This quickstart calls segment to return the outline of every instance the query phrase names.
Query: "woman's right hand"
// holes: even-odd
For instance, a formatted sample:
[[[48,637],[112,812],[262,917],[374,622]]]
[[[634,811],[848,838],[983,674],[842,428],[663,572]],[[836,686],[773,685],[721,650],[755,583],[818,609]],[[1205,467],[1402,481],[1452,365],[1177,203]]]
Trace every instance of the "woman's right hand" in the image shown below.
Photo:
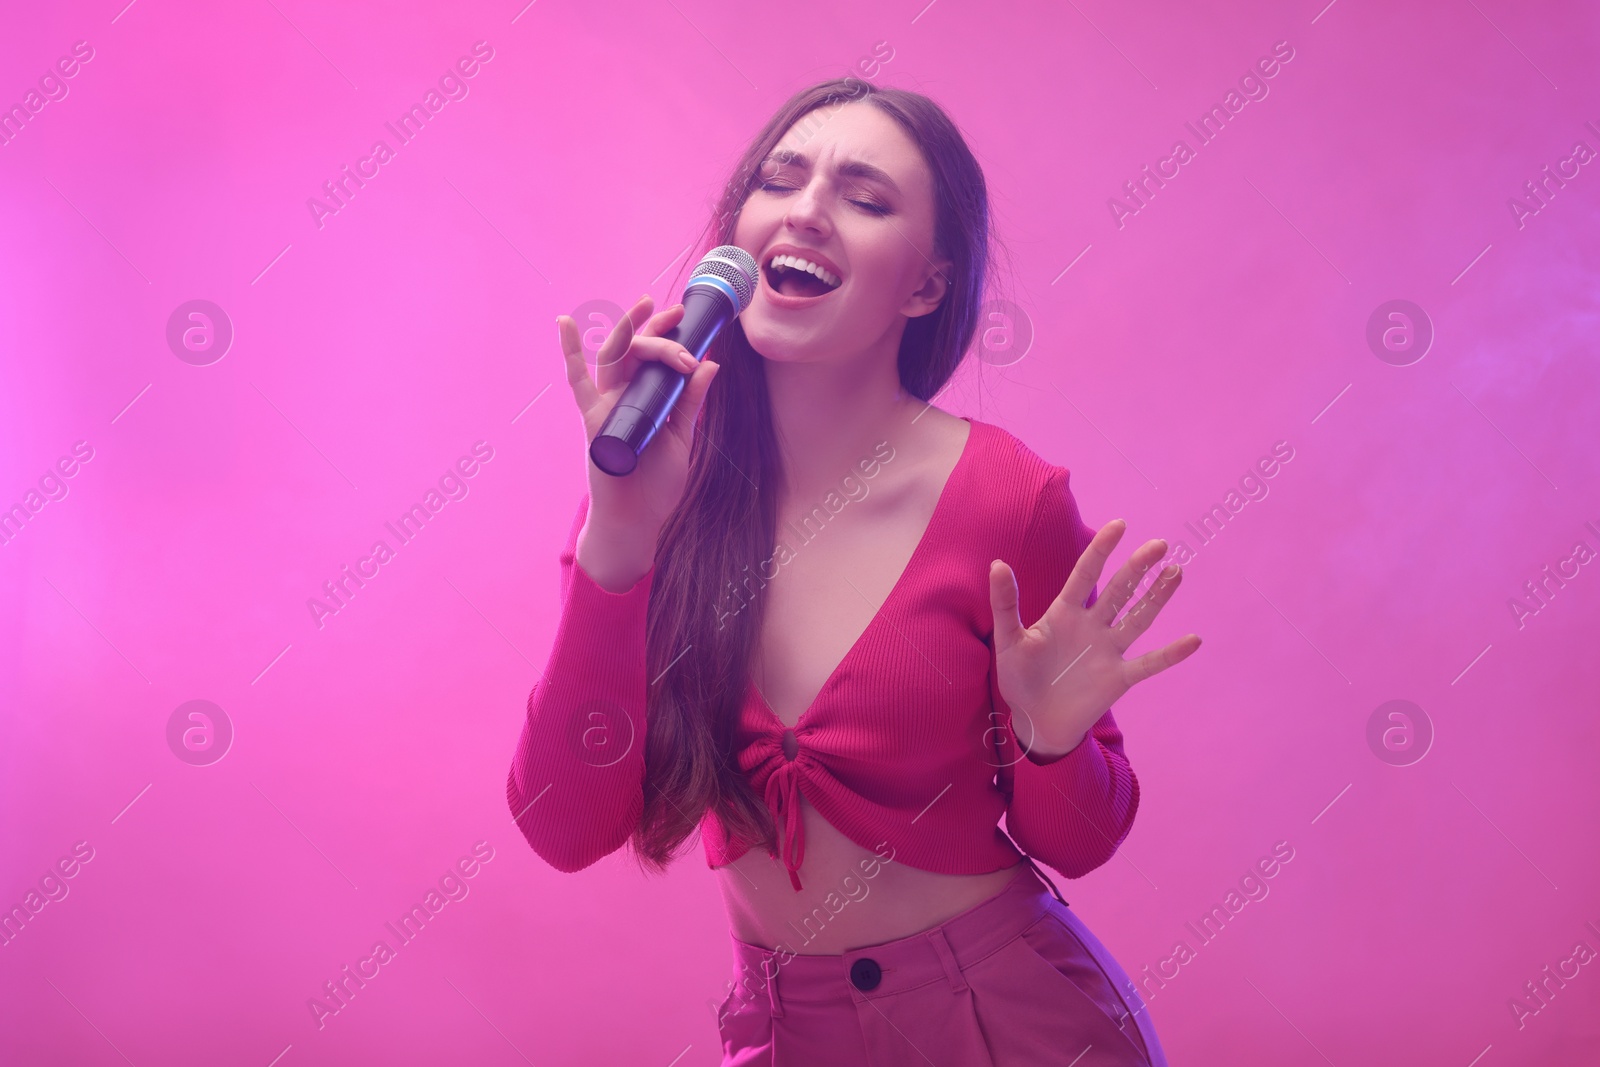
[[[718,366],[710,361],[697,361],[681,344],[661,336],[679,323],[685,310],[680,303],[652,316],[652,299],[646,294],[620,319],[596,355],[596,381],[590,378],[577,323],[568,315],[556,319],[569,382],[584,423],[590,502],[584,537],[604,558],[600,570],[643,574],[651,565],[658,533],[683,496],[687,483],[689,454],[695,431],[694,423]],[[664,424],[641,455],[635,470],[620,478],[599,470],[588,456],[588,447],[645,359],[661,362],[681,373],[691,374]]]

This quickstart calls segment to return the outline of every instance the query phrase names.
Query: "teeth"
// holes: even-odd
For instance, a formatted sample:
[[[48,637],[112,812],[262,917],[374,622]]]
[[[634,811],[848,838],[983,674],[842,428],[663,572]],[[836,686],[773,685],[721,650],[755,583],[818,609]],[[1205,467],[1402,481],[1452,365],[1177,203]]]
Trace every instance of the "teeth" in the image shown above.
[[[783,268],[798,269],[811,273],[831,288],[836,288],[840,285],[842,280],[836,275],[817,264],[799,257],[787,255],[776,255],[769,263],[769,267],[773,269]]]

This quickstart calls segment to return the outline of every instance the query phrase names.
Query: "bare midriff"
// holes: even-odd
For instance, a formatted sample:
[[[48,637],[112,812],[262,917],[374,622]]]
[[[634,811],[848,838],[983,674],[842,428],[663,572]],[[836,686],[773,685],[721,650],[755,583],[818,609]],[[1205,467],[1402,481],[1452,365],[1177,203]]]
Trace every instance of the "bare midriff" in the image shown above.
[[[783,866],[761,847],[751,849],[731,863],[714,869],[719,879],[733,936],[749,944],[804,955],[832,955],[901,938],[930,928],[998,894],[1016,874],[1016,865],[992,872],[968,875],[938,874],[905,865],[886,843],[874,850],[858,845],[827,822],[802,796],[801,808],[806,844],[804,858],[798,874],[804,889],[796,893]]]

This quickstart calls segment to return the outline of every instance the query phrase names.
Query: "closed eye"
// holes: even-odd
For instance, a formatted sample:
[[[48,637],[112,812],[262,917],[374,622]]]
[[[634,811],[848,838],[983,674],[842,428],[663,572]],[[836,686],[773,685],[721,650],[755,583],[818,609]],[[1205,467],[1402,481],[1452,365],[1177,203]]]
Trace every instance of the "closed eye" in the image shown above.
[[[849,202],[875,215],[881,216],[889,214],[892,209],[871,201],[849,199]],[[793,191],[796,187],[788,184],[769,181],[760,184],[759,188],[766,191],[775,192],[780,190]]]

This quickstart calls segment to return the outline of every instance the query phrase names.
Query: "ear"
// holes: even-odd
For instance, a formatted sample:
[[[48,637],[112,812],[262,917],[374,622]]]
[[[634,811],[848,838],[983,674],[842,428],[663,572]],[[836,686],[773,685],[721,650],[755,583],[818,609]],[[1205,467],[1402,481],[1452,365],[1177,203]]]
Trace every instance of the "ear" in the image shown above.
[[[924,264],[925,273],[922,285],[908,297],[899,310],[909,318],[921,317],[937,310],[949,291],[953,263],[947,259],[940,259],[933,264]]]

